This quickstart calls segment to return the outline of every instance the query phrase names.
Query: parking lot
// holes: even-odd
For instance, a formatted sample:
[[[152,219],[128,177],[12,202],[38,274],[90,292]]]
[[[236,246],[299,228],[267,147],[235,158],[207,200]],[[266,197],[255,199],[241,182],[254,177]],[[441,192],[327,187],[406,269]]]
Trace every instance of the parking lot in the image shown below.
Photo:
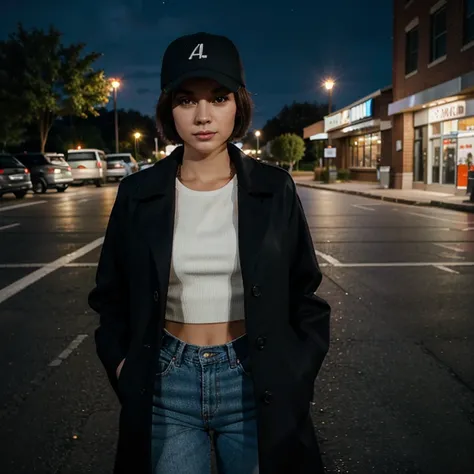
[[[470,474],[474,473],[474,360],[471,353],[474,342],[473,295],[474,269],[474,215],[437,209],[405,206],[324,191],[299,188],[324,276],[320,294],[332,304],[332,347],[316,384],[313,413],[328,473],[366,474],[371,473]],[[0,202],[0,398],[0,473],[5,474],[73,474],[111,472],[115,443],[119,408],[95,353],[93,334],[98,318],[87,306],[87,295],[93,285],[104,232],[117,190],[116,182],[101,186],[72,186],[63,193],[28,194],[22,201],[6,195]]]

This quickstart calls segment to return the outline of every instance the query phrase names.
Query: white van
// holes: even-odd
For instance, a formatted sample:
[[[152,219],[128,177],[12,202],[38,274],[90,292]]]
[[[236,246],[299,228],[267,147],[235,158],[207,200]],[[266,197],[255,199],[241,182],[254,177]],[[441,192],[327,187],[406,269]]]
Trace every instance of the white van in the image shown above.
[[[94,182],[97,187],[99,187],[106,183],[107,175],[107,166],[106,155],[102,150],[94,149],[68,149],[66,160],[70,166],[73,178],[75,183]]]

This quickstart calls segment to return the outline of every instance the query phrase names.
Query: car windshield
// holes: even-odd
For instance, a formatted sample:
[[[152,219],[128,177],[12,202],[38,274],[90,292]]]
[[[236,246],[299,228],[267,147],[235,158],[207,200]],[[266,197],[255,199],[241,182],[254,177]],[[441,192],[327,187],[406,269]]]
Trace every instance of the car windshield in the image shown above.
[[[131,161],[130,156],[125,154],[123,155],[111,155],[113,156],[108,155],[107,157],[107,161],[110,162],[120,161],[124,161],[128,163]]]
[[[4,155],[0,155],[0,167],[1,169],[10,168],[18,168],[18,167],[22,168],[24,166],[13,157],[12,156]]]
[[[63,165],[67,164],[65,159],[61,156],[57,155],[46,155],[51,164],[62,165]]]
[[[67,161],[69,162],[80,161],[96,161],[96,156],[94,152],[74,152],[72,153],[68,153],[67,157]]]

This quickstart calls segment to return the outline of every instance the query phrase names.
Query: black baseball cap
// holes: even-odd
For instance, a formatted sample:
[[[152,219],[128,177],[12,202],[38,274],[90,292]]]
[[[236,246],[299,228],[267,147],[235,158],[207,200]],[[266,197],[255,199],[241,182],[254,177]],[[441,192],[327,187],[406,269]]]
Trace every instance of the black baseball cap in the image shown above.
[[[175,89],[186,79],[202,77],[212,79],[221,84],[232,92],[236,92],[241,87],[245,87],[245,80],[242,62],[238,50],[231,40],[224,36],[201,32],[195,34],[179,37],[168,46],[163,57],[161,75],[161,87],[163,92],[169,92]]]

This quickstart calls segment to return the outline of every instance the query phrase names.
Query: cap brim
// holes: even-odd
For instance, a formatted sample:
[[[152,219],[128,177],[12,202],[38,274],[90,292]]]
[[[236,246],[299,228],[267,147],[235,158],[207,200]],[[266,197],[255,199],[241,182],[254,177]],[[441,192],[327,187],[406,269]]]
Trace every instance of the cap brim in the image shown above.
[[[212,70],[200,70],[190,71],[182,75],[170,83],[165,86],[164,92],[169,92],[175,90],[186,80],[196,78],[203,78],[210,79],[214,80],[226,88],[230,91],[235,93],[243,85],[226,75]]]

